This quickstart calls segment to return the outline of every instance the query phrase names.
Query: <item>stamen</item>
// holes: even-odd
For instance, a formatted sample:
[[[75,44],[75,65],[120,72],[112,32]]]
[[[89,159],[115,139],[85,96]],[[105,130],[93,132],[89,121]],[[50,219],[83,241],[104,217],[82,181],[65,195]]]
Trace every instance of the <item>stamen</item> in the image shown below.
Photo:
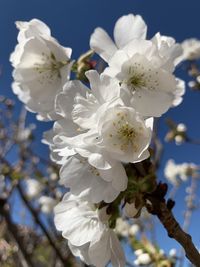
[[[39,73],[41,75],[39,81],[41,84],[45,82],[43,81],[47,81],[50,83],[56,79],[57,79],[61,78],[60,71],[61,68],[68,64],[69,64],[69,60],[63,61],[57,61],[57,60],[54,54],[51,52],[50,56],[45,54],[46,53],[42,53],[42,57],[41,59],[43,63],[35,63],[34,66],[35,71]]]

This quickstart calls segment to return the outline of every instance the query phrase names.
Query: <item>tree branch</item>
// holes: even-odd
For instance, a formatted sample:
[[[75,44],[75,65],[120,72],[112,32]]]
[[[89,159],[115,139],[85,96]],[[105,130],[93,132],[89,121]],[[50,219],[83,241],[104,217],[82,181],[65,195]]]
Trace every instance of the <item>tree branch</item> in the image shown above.
[[[67,259],[61,253],[59,249],[56,244],[56,241],[52,238],[44,225],[41,221],[38,216],[38,214],[29,202],[25,194],[24,193],[21,185],[19,181],[17,188],[22,199],[32,215],[37,224],[38,224],[46,236],[51,246],[52,246],[61,262],[62,262],[63,266],[69,267],[69,263]]]
[[[24,259],[26,262],[27,266],[34,267],[34,265],[29,254],[24,246],[23,241],[19,233],[19,231],[17,227],[12,221],[11,217],[9,213],[9,206],[6,200],[4,199],[0,199],[0,213],[3,217],[5,220],[9,231],[12,235],[18,246],[22,254]]]
[[[167,204],[164,198],[162,198],[161,193],[162,189],[161,187],[165,184],[159,184],[156,190],[151,194],[147,194],[146,199],[150,201],[150,205],[148,202],[146,205],[148,211],[152,214],[157,216],[167,232],[169,237],[174,239],[184,248],[186,255],[186,256],[190,261],[193,264],[197,267],[200,267],[200,255],[198,251],[194,245],[192,239],[190,235],[183,231],[179,224],[176,220],[171,210],[174,204],[171,200],[167,200]]]

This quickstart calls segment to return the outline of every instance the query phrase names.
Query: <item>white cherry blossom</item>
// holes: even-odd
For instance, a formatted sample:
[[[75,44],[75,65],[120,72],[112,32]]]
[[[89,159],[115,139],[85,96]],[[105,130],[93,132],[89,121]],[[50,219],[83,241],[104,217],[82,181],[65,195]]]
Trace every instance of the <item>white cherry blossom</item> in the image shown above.
[[[174,160],[172,159],[171,159],[167,161],[164,171],[165,176],[170,182],[176,186],[180,184],[181,180],[182,182],[186,182],[190,176],[196,178],[194,177],[199,177],[198,170],[199,172],[199,168],[196,164],[192,163],[186,163],[176,164]]]
[[[115,44],[106,32],[101,28],[96,28],[94,32],[91,36],[90,43],[91,48],[98,54],[107,62],[109,61],[114,54],[118,49],[121,49],[132,40],[135,39],[145,39],[146,37],[147,27],[145,23],[140,15],[135,15],[131,14],[120,17],[117,21],[114,28],[114,36]]]
[[[136,110],[144,116],[153,116],[158,117],[168,110],[171,106],[180,104],[184,90],[184,82],[174,76],[169,69],[169,58],[166,56],[161,56],[159,51],[156,46],[152,41],[142,40],[133,40],[122,50],[118,50],[109,61],[109,66],[105,69],[104,73],[112,77],[117,78],[122,89],[122,96],[124,90],[128,91],[130,95],[129,95],[128,99],[130,103],[129,105],[133,106]]]
[[[52,37],[49,29],[44,23],[38,20],[32,20],[29,22],[18,22],[17,25],[20,31],[18,37],[19,44],[17,45],[15,50],[11,55],[10,59],[14,69],[13,74],[14,82],[12,87],[14,92],[30,111],[38,113],[37,119],[44,120],[54,119],[57,117],[55,113],[54,106],[55,96],[61,91],[63,86],[69,78],[72,62],[70,62],[71,50],[70,48],[66,48],[60,45],[55,38]]]
[[[196,60],[200,58],[200,40],[199,40],[195,38],[191,38],[184,40],[181,45],[183,50],[183,52],[181,56],[177,58],[177,63],[187,60]]]
[[[120,162],[108,170],[104,170],[98,169],[92,166],[88,163],[87,159],[81,157],[77,155],[69,158],[62,167],[60,171],[60,183],[70,188],[71,193],[75,195],[79,195],[82,191],[87,191],[86,197],[89,202],[95,203],[99,203],[100,201],[111,202],[118,196],[120,192],[125,190],[127,187],[127,177],[124,168]]]
[[[105,209],[99,210],[95,209],[95,206],[80,197],[76,197],[69,193],[67,193],[64,197],[61,203],[58,204],[55,208],[55,224],[57,229],[62,232],[63,237],[68,240],[69,247],[74,255],[79,257],[88,264],[93,265],[97,267],[105,267],[110,260],[112,262],[112,266],[117,267],[121,267],[125,266],[125,257],[119,242],[113,230],[108,227],[108,216],[105,211]]]
[[[116,221],[115,232],[121,236],[124,237],[128,237],[129,235],[129,231],[130,227],[129,223],[125,220],[119,217]]]
[[[44,188],[42,184],[38,181],[34,179],[30,178],[25,180],[26,195],[29,199],[33,199],[39,196],[43,189]]]
[[[91,48],[105,60],[109,64],[112,57],[117,51],[122,50],[129,44],[134,45],[133,40],[145,40],[147,33],[147,26],[141,16],[131,14],[120,17],[117,21],[114,28],[114,36],[115,44],[106,32],[101,28],[96,28],[90,39],[90,44]],[[158,32],[152,37],[151,42],[156,46],[159,55],[165,63],[166,67],[170,70],[173,71],[176,64],[177,64],[176,59],[182,54],[182,50],[181,45],[176,43],[175,39],[171,37],[162,35]]]
[[[143,160],[149,157],[148,147],[151,141],[151,137],[153,124],[153,119],[144,120],[136,113],[134,109],[121,105],[110,106],[106,106],[98,111],[101,112],[101,117],[99,114],[99,121],[97,124],[96,129],[89,131],[76,141],[80,143],[80,147],[77,143],[76,151],[84,157],[88,157],[90,164],[97,168],[104,169],[108,169],[115,164],[116,161],[129,162],[135,163]]]
[[[159,32],[154,35],[154,36],[151,40],[156,46],[158,50],[159,55],[165,63],[165,69],[166,67],[168,71],[173,72],[175,67],[178,64],[177,59],[182,53],[182,49],[180,44],[176,43],[175,39],[171,37],[162,35]]]
[[[180,104],[184,90],[184,82],[176,79],[176,78],[172,73],[174,70],[177,63],[177,58],[182,54],[182,49],[180,45],[176,43],[174,39],[167,36],[163,36],[158,33],[150,40],[146,40],[146,33],[147,29],[146,25],[140,16],[135,16],[129,13],[129,15],[121,17],[117,22],[114,29],[115,45],[113,42],[104,30],[100,28],[97,28],[91,37],[90,42],[91,48],[104,59],[108,63],[109,67],[105,69],[104,73],[112,77],[117,77],[122,88],[123,89],[128,89],[132,93],[131,104],[134,108],[144,116],[152,116],[159,117],[171,107]],[[120,39],[116,37],[120,35]]]
[[[44,213],[48,214],[53,212],[53,210],[54,206],[58,203],[57,202],[54,198],[47,196],[42,196],[38,199],[38,203],[40,204],[41,211]]]
[[[152,261],[150,255],[147,253],[142,253],[144,254],[139,255],[137,259],[137,261],[139,264],[140,265],[146,265],[151,263]]]
[[[125,204],[124,211],[125,215],[130,218],[134,218],[134,216],[136,216],[141,208],[142,207],[136,208],[134,201],[133,203],[129,203],[131,204],[127,203]]]

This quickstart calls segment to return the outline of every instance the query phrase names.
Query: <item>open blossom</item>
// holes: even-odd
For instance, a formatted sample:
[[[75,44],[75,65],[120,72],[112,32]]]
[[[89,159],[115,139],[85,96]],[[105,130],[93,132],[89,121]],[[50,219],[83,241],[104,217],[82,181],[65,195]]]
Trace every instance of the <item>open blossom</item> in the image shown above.
[[[118,196],[120,192],[125,190],[127,186],[127,177],[122,162],[137,162],[149,157],[148,149],[151,139],[153,121],[151,118],[146,120],[139,116],[134,109],[124,106],[123,102],[119,97],[119,85],[116,80],[104,75],[100,75],[95,71],[90,71],[86,73],[91,85],[91,90],[78,81],[70,81],[64,86],[63,91],[56,97],[56,110],[61,118],[54,125],[54,129],[45,135],[45,142],[48,143],[52,151],[52,156],[55,161],[63,165],[60,174],[62,183],[71,189],[73,194],[78,194],[83,190],[87,189],[88,195],[90,201],[96,203],[102,200],[106,202],[111,202]]]
[[[186,40],[182,42],[181,47],[182,45],[183,52],[181,56],[179,58],[178,56],[177,62],[180,62],[186,60],[196,60],[200,58],[200,40],[199,40],[195,38],[189,38],[191,39],[186,39]]]
[[[88,157],[89,162],[95,167],[105,169],[110,168],[116,161],[129,162],[135,163],[143,160],[149,157],[148,147],[150,146],[153,123],[153,119],[152,118],[145,120],[138,115],[133,108],[131,108],[121,105],[114,106],[105,106],[100,110],[99,121],[96,126],[96,128],[89,131],[79,139],[80,146],[75,149],[84,157]]]
[[[130,15],[123,16],[117,20],[117,21],[114,28],[114,38],[115,42],[112,41],[112,40],[106,32],[101,28],[96,28],[90,39],[90,45],[93,50],[98,54],[99,54],[107,63],[117,50],[122,49],[127,44],[134,39],[146,39],[147,27],[141,16],[139,15],[134,16],[133,14],[128,14]]]
[[[117,78],[122,89],[130,93],[129,100],[132,106],[140,113],[144,116],[153,116],[157,117],[160,116],[172,106],[178,102],[180,103],[181,96],[184,92],[184,82],[183,82],[175,77],[168,68],[168,64],[166,64],[166,60],[160,57],[159,52],[153,42],[145,40],[134,40],[123,49],[116,52],[109,62],[109,66],[105,69],[104,73],[112,77]]]
[[[52,213],[53,211],[54,206],[58,203],[57,202],[54,198],[47,196],[41,196],[38,200],[39,205],[40,203],[41,211],[44,213]]]
[[[108,216],[106,213],[105,209],[98,210],[90,203],[84,200],[85,199],[80,197],[76,197],[68,192],[64,197],[61,203],[58,204],[55,208],[55,224],[57,229],[62,232],[63,237],[67,239],[69,247],[71,251],[75,256],[79,256],[83,261],[90,265],[93,265],[97,267],[104,267],[110,260],[113,267],[121,267],[125,266],[125,257],[118,239],[116,235],[113,230],[109,228],[108,223]]]
[[[147,30],[147,26],[141,16],[139,15],[128,14],[123,16],[118,19],[115,25],[114,30],[114,38],[115,42],[114,43],[107,33],[101,28],[96,28],[90,39],[90,44],[91,48],[105,60],[109,64],[111,59],[117,51],[126,50],[126,46],[129,45],[133,46],[134,42],[131,41],[138,40],[146,40]],[[182,51],[181,46],[175,42],[175,41],[172,37],[160,35],[160,33],[156,33],[150,41],[156,46],[159,55],[161,59],[165,62],[166,68],[173,70],[176,64],[175,59],[181,55]]]
[[[147,253],[141,253],[140,255],[136,255],[138,256],[136,260],[135,259],[134,263],[136,266],[141,266],[150,264],[152,261],[152,260],[149,254]]]
[[[149,156],[148,149],[150,143],[153,123],[152,119],[143,120],[136,112],[133,108],[126,107],[122,105],[118,105],[118,101],[109,104],[107,103],[101,106],[97,112],[98,121],[93,127],[86,132],[76,135],[73,137],[68,137],[63,128],[64,123],[60,124],[60,133],[54,138],[54,142],[60,142],[61,146],[59,154],[64,156],[64,154],[78,152],[82,157],[87,157],[90,164],[99,169],[107,169],[114,165],[116,161],[133,162],[138,162],[148,157]],[[70,129],[77,134],[77,126]]]
[[[116,224],[115,229],[116,233],[123,237],[128,237],[129,235],[130,224],[125,220],[121,218],[119,218],[116,220]]]
[[[98,203],[103,200],[108,203],[113,201],[117,197],[121,191],[124,191],[127,187],[127,182],[128,180],[124,168],[121,164],[117,164],[111,168],[107,170],[98,169],[90,165],[86,159],[81,157],[77,155],[78,156],[73,156],[68,159],[65,164],[61,167],[60,174],[60,183],[70,188],[72,194],[77,195],[81,194],[84,190],[86,192],[85,195],[87,195],[87,200],[93,203]]]
[[[90,82],[91,90],[79,81],[70,81],[65,84],[62,92],[57,95],[55,109],[60,118],[54,124],[53,130],[46,133],[45,142],[49,144],[53,151],[58,154],[58,158],[61,157],[66,158],[77,153],[76,149],[76,140],[84,136],[87,131],[96,127],[96,123],[98,122],[102,107],[106,108],[107,105],[114,105],[116,99],[122,102],[119,98],[120,93],[117,81],[104,75],[99,76],[99,74],[95,71],[88,71],[86,74]]]
[[[180,45],[176,44],[174,39],[166,36],[162,36],[158,33],[150,40],[145,40],[146,32],[146,25],[140,16],[135,16],[131,14],[122,17],[115,23],[114,36],[120,28],[119,36],[122,41],[123,45],[119,46],[115,45],[115,49],[110,48],[115,44],[108,42],[108,35],[101,29],[98,27],[92,35],[90,40],[91,48],[108,62],[109,67],[105,69],[104,73],[112,77],[117,78],[122,89],[128,90],[130,94],[129,99],[130,102],[133,107],[144,116],[160,116],[172,106],[180,103],[184,92],[184,82],[177,79],[172,73],[175,67],[175,60],[182,52]],[[129,27],[122,27],[128,23]]]
[[[69,78],[72,63],[70,63],[71,49],[61,46],[51,35],[50,29],[41,21],[34,19],[28,22],[17,22],[17,26],[19,30],[18,40],[19,44],[16,46],[15,50],[11,55],[10,60],[14,68],[13,74],[14,82],[12,86],[14,92],[30,111],[38,113],[37,119],[44,120],[55,119],[56,117],[54,109],[54,103],[56,95],[62,90],[62,87]]]
[[[196,165],[192,163],[187,163],[177,164],[174,162],[175,161],[171,159],[167,161],[164,171],[165,177],[173,184],[177,186],[182,181],[187,181],[189,176],[193,177],[197,177],[199,176],[198,173],[199,167]]]
[[[29,199],[31,199],[35,198],[39,196],[43,189],[43,185],[38,181],[34,179],[33,179],[30,178],[25,180],[26,194]]]

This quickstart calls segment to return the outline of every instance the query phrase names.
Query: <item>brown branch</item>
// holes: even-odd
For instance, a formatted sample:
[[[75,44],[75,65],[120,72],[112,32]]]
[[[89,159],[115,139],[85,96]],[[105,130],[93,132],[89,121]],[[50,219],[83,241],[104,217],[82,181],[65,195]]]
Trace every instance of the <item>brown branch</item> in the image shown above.
[[[19,233],[19,231],[17,227],[13,222],[10,215],[9,210],[9,206],[6,200],[4,199],[0,199],[0,213],[3,217],[5,220],[9,231],[12,235],[20,250],[27,265],[27,266],[34,267],[34,265],[31,258],[30,254],[27,252],[25,247],[23,243],[23,241]]]
[[[54,250],[59,260],[62,262],[63,266],[69,267],[70,263],[69,262],[70,260],[65,257],[64,257],[59,248],[56,244],[56,240],[53,239],[40,219],[38,215],[38,212],[33,208],[25,194],[21,185],[20,180],[16,186],[23,201],[28,209],[32,215],[35,221],[40,227],[43,232],[46,236],[51,246]],[[1,157],[1,155],[0,154],[0,159],[3,163],[7,165],[10,171],[14,171],[15,169],[6,159]],[[23,176],[23,173],[21,173],[21,176]]]
[[[26,196],[23,191],[22,187],[20,183],[18,183],[17,188],[22,199],[32,215],[35,221],[40,227],[46,236],[50,244],[56,253],[58,258],[62,262],[63,266],[69,267],[69,262],[66,257],[63,256],[56,244],[56,242],[51,236],[42,222],[39,218],[38,215],[38,213],[32,206],[29,202]]]
[[[158,193],[158,189],[161,190],[163,185],[164,184],[160,184],[155,192],[146,196],[146,199],[150,201],[151,204],[147,203],[146,206],[148,211],[152,214],[157,216],[167,232],[169,237],[174,239],[184,248],[186,255],[186,256],[190,261],[193,264],[197,267],[200,267],[200,255],[198,251],[194,245],[192,239],[190,235],[183,231],[179,224],[176,220],[171,210],[173,206],[173,202],[169,200],[166,204],[166,201],[162,197],[159,191],[159,195]]]
[[[179,224],[176,220],[172,212],[172,208],[174,207],[175,202],[170,199],[166,202],[165,198],[168,188],[167,184],[159,183],[156,189],[152,193],[144,194],[144,200],[146,200],[146,207],[149,213],[156,215],[166,230],[169,237],[174,239],[184,248],[186,256],[190,261],[193,264],[197,267],[200,267],[200,255],[198,251],[194,245],[192,239],[190,235],[183,231]],[[148,174],[148,161],[144,161],[133,165],[139,171],[142,176],[144,176]]]

